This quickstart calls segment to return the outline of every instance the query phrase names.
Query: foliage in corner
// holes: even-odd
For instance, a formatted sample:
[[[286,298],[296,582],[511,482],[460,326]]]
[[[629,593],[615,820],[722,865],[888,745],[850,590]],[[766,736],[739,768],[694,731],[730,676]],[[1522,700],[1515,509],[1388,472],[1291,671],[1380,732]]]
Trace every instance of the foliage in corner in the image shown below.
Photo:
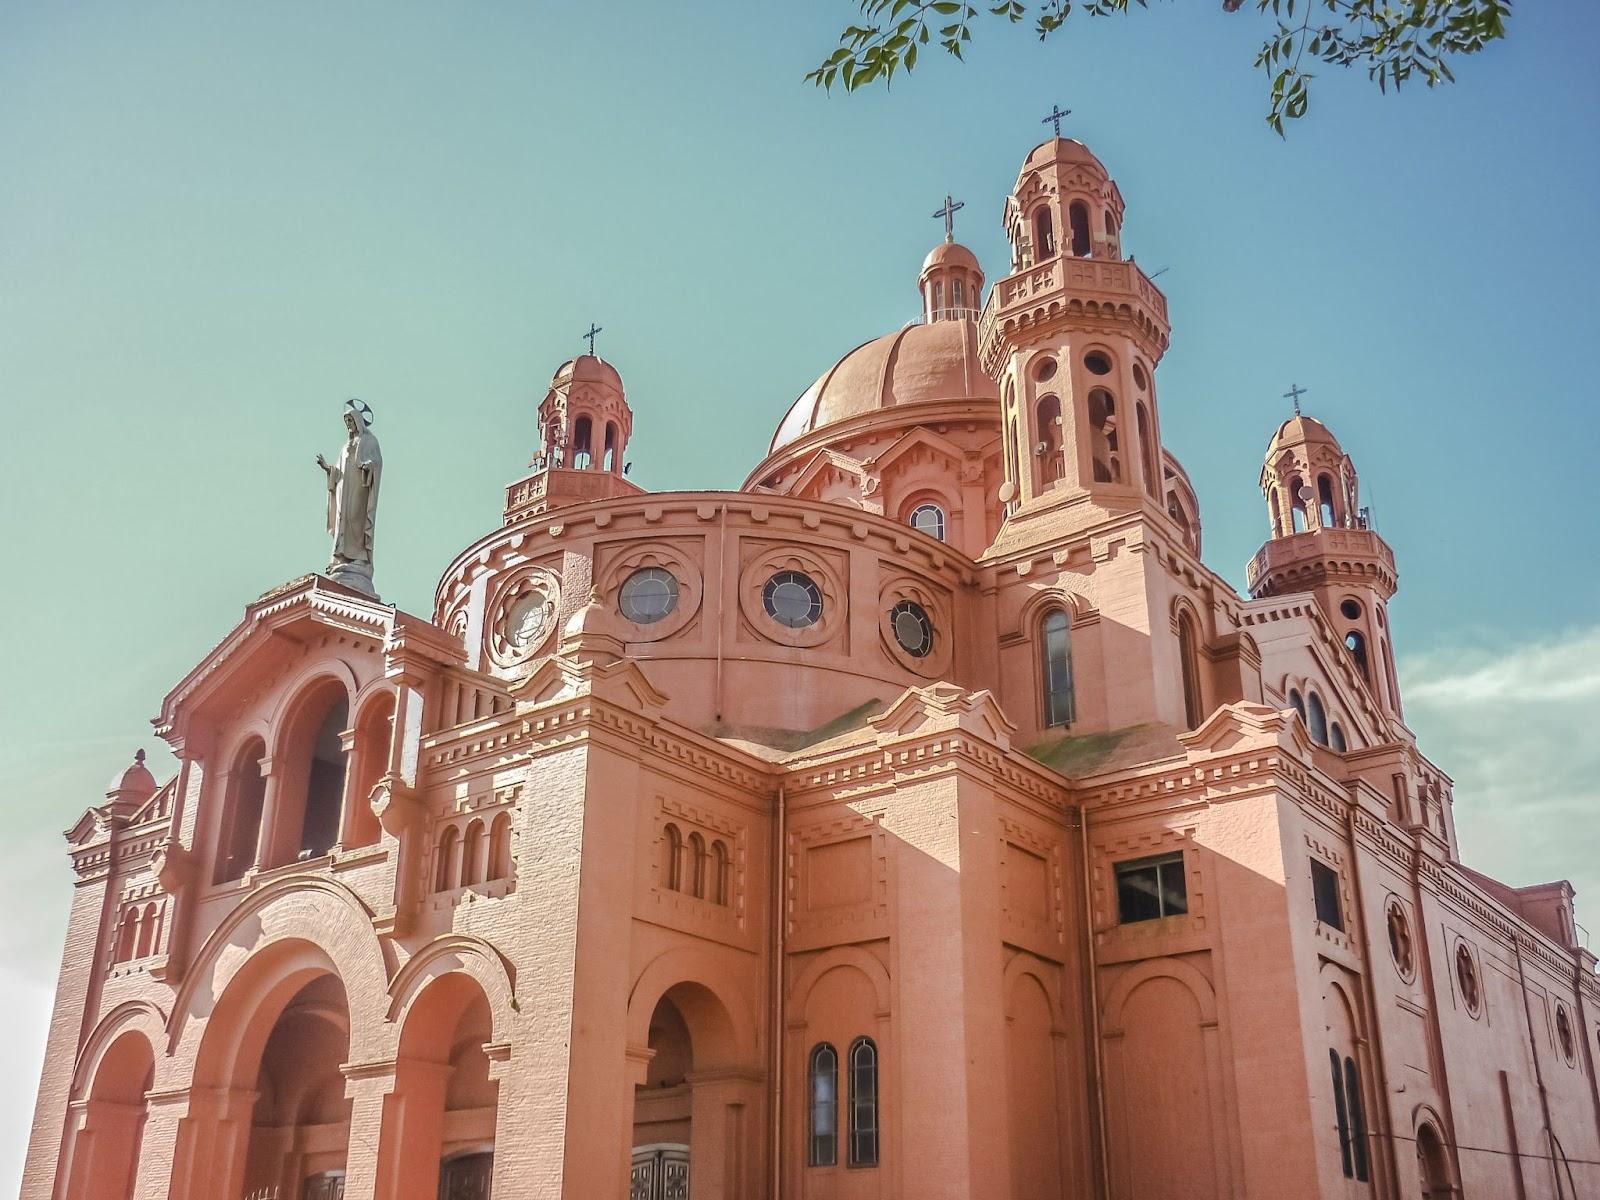
[[[1309,107],[1310,63],[1344,67],[1362,66],[1384,92],[1419,78],[1430,87],[1454,80],[1449,60],[1478,52],[1505,35],[1513,0],[1254,0],[1256,10],[1274,23],[1254,62],[1270,79],[1269,126],[1281,136],[1285,121],[1304,117]],[[896,71],[916,68],[920,48],[934,44],[960,61],[976,23],[991,17],[1018,24],[1032,14],[1036,34],[1042,40],[1061,28],[1076,9],[1096,18],[1126,12],[1133,6],[1148,7],[1147,0],[1006,0],[980,8],[963,0],[859,0],[861,22],[846,26],[833,53],[804,77],[829,91],[837,81],[849,92],[877,82],[889,86]],[[1225,12],[1238,11],[1246,0],[1221,0]]]

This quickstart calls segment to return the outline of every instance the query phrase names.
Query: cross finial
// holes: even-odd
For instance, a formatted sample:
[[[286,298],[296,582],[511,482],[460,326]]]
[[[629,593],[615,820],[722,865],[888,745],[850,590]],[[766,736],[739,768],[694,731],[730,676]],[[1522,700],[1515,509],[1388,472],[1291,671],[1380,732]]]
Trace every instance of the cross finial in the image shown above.
[[[1055,138],[1060,138],[1060,125],[1062,118],[1070,115],[1072,110],[1068,109],[1062,109],[1057,105],[1053,105],[1052,113],[1045,117],[1041,122],[1053,125]]]
[[[953,201],[952,197],[947,193],[943,207],[930,215],[935,218],[943,218],[945,226],[945,241],[948,243],[953,241],[953,214],[964,207],[964,202]]]
[[[585,334],[581,336],[587,339],[589,344],[589,355],[594,357],[595,349],[595,338],[598,333],[603,332],[602,328],[597,326],[591,321],[591,327]]]
[[[1308,389],[1301,388],[1298,384],[1292,384],[1290,390],[1284,394],[1284,398],[1291,398],[1296,416],[1301,415],[1300,396],[1307,394]]]

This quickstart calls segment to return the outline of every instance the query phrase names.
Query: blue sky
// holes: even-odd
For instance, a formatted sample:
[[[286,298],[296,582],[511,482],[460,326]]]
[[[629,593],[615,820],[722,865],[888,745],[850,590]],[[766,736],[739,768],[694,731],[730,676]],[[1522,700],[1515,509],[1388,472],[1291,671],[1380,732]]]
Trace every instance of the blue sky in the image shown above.
[[[1592,403],[1600,141],[1599,5],[1551,0],[1519,5],[1508,42],[1460,68],[1457,87],[1383,98],[1358,75],[1318,78],[1310,116],[1283,143],[1264,128],[1265,84],[1251,66],[1261,20],[1199,0],[1072,27],[1041,47],[1024,28],[984,27],[965,67],[932,56],[890,93],[827,96],[800,81],[855,10],[848,4],[231,4],[0,3],[0,544],[6,552],[1,761],[9,781],[0,891],[14,920],[0,933],[0,1003],[31,1021],[0,1063],[0,1184],[17,1166],[70,885],[59,835],[141,744],[161,763],[148,723],[164,691],[228,629],[249,597],[326,561],[318,453],[336,449],[344,396],[373,404],[386,458],[377,576],[386,597],[421,613],[454,550],[497,523],[502,485],[524,469],[546,380],[593,319],[635,405],[634,477],[651,488],[737,486],[793,397],[845,350],[916,315],[915,271],[941,229],[929,216],[949,191],[966,203],[956,229],[995,276],[1005,268],[1001,202],[1053,103],[1114,173],[1129,205],[1124,243],[1168,290],[1175,333],[1158,378],[1165,436],[1200,490],[1208,560],[1236,584],[1267,526],[1256,474],[1291,381],[1349,449],[1403,574],[1393,622],[1423,746],[1457,779],[1462,840],[1473,863],[1517,882],[1568,875],[1600,903],[1591,843],[1600,701],[1600,560],[1590,468],[1600,444]]]

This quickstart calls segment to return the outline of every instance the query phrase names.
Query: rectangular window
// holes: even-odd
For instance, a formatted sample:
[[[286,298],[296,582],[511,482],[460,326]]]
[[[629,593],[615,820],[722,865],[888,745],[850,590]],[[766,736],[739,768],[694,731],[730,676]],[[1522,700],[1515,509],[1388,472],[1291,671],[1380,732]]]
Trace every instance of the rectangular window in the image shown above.
[[[1120,922],[1127,923],[1157,919],[1187,913],[1186,880],[1183,853],[1119,863],[1115,868]]]
[[[1339,876],[1334,869],[1314,857],[1310,861],[1316,914],[1318,921],[1342,932],[1345,927],[1340,897]]]

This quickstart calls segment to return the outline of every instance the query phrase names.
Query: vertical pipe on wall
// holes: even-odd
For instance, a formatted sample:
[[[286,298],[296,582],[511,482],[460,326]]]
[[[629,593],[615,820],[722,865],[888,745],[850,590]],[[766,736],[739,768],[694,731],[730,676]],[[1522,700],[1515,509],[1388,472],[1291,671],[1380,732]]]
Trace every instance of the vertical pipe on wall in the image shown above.
[[[773,958],[771,974],[773,1025],[771,1060],[771,1128],[769,1160],[771,1181],[770,1200],[782,1200],[782,1143],[783,1055],[786,1036],[784,970],[786,909],[784,895],[786,883],[784,875],[784,841],[786,834],[786,787],[780,783],[776,795],[776,816],[771,859],[771,905],[773,928],[771,949]]]
[[[1100,1009],[1090,881],[1089,812],[1079,805],[1077,826],[1080,844],[1080,868],[1083,911],[1081,924],[1084,934],[1094,1081],[1093,1100],[1099,1177],[1097,1195],[1110,1195],[1110,1168],[1106,1114],[1106,1100],[1103,1044],[1101,1030]]]
[[[716,629],[716,644],[714,682],[714,720],[720,722],[722,717],[722,684],[724,633],[727,614],[720,609],[715,613]],[[726,528],[727,506],[725,502],[720,506],[718,541],[717,586],[719,595],[726,596],[727,583],[725,575],[726,551]],[[735,599],[735,611],[737,611],[737,593]]]

